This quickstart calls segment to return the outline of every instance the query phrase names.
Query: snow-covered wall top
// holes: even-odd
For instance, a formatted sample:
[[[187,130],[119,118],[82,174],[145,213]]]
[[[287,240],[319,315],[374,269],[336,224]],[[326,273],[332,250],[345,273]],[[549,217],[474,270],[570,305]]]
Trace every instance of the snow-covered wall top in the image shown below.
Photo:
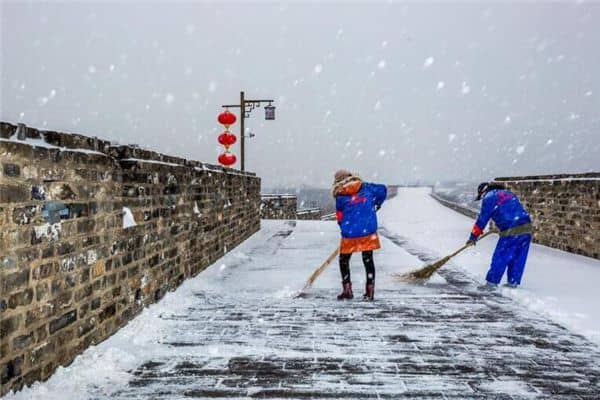
[[[76,152],[88,154],[103,154],[120,160],[139,161],[143,160],[148,163],[162,163],[173,166],[178,165],[216,172],[226,172],[230,174],[239,174],[251,176],[255,176],[254,173],[225,168],[221,166],[204,163],[197,161],[171,156],[150,150],[141,148],[137,145],[124,145],[114,144],[109,141],[103,140],[96,137],[88,137],[79,134],[40,130],[20,124],[16,125],[6,122],[0,121],[0,142],[19,142],[28,144],[35,147],[59,150],[69,152]]]
[[[503,177],[495,178],[496,181],[538,181],[559,181],[582,180],[586,181],[593,180],[600,180],[600,172],[588,172],[586,173],[564,174],[542,175],[531,176],[509,177]]]
[[[47,132],[0,122],[0,396],[11,390],[48,378],[59,366],[67,365],[86,348],[107,338],[134,317],[147,305],[161,299],[163,295],[206,267],[259,229],[260,179],[254,175],[166,155],[132,146],[115,146],[101,139],[55,132]]]

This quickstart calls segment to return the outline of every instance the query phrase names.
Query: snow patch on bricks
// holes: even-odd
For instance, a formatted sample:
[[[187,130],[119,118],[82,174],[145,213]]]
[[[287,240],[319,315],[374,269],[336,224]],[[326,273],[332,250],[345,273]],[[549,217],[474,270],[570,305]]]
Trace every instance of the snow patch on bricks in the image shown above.
[[[123,210],[123,229],[125,229],[136,226],[137,224],[134,218],[132,211],[127,207],[123,207],[122,212]]]
[[[41,240],[45,238],[51,241],[57,241],[60,239],[61,227],[61,222],[53,224],[47,223],[34,227],[34,234],[37,241]]]

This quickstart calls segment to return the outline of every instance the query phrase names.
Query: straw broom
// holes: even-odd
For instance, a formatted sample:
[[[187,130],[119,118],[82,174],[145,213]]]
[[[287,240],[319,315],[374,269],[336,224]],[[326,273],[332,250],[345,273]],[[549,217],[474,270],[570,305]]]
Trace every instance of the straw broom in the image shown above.
[[[453,253],[431,264],[425,266],[417,270],[401,274],[395,274],[394,276],[395,280],[402,282],[407,282],[412,283],[421,282],[426,280],[430,278],[431,276],[451,259],[470,246],[466,245],[463,246]],[[488,232],[479,237],[478,241],[489,235],[494,232],[488,231]]]
[[[307,290],[312,286],[314,282],[335,258],[338,254],[340,249],[338,246],[325,261],[316,269],[315,269],[306,282],[303,288],[294,295],[294,298],[302,297]]]

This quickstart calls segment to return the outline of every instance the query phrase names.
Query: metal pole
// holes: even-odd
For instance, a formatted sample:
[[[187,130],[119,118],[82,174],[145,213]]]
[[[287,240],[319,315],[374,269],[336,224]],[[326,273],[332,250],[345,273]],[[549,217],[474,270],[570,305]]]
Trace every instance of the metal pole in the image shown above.
[[[244,93],[242,90],[240,93],[240,133],[241,143],[240,141],[241,149],[241,171],[245,171],[245,129],[244,125],[245,115],[245,106]]]

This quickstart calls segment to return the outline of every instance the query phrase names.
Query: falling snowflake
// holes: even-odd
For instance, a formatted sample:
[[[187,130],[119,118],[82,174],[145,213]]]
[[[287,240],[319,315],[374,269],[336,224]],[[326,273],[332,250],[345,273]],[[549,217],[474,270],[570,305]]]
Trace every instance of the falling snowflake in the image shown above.
[[[454,134],[449,134],[448,137],[448,142],[450,143],[454,141],[456,137],[456,135]]]
[[[374,110],[377,111],[381,109],[381,103],[379,100],[375,103],[374,108]]]
[[[386,61],[384,60],[380,60],[377,66],[380,69],[385,69],[386,65]]]
[[[169,93],[165,96],[165,102],[169,105],[171,105],[174,101],[175,98],[173,94]]]
[[[316,65],[315,65],[314,69],[314,73],[318,75],[319,74],[322,72],[323,68],[322,64],[318,64]]]
[[[546,143],[546,145],[550,145],[554,142],[553,141],[552,139],[548,139]]]
[[[217,83],[215,81],[211,81],[208,86],[208,91],[212,93],[214,93],[216,91],[217,87]]]
[[[109,71],[112,72],[115,70],[115,66],[114,64],[110,64],[109,67]]]
[[[386,48],[388,44],[388,43],[385,39],[381,44],[381,48]]]
[[[586,97],[589,97],[593,94],[592,91],[587,91],[585,94]]]
[[[508,115],[507,115],[504,120],[505,125],[506,124],[509,124],[511,121],[511,117]]]
[[[437,85],[436,89],[439,90],[443,89],[445,87],[445,83],[443,81],[439,81],[437,84]]]
[[[461,93],[466,95],[467,94],[470,92],[470,88],[466,82],[467,81],[464,81],[462,82]]]
[[[94,74],[96,71],[96,67],[92,65],[91,64],[88,68],[88,72],[91,74]]]
[[[424,61],[423,68],[425,69],[429,68],[434,62],[434,58],[433,57],[429,57]]]
[[[385,156],[386,152],[384,149],[380,149],[382,150],[379,150],[378,155],[381,157]]]
[[[517,155],[518,153],[519,155],[524,153],[525,149],[525,145],[519,145],[521,146],[517,146],[516,151]]]

